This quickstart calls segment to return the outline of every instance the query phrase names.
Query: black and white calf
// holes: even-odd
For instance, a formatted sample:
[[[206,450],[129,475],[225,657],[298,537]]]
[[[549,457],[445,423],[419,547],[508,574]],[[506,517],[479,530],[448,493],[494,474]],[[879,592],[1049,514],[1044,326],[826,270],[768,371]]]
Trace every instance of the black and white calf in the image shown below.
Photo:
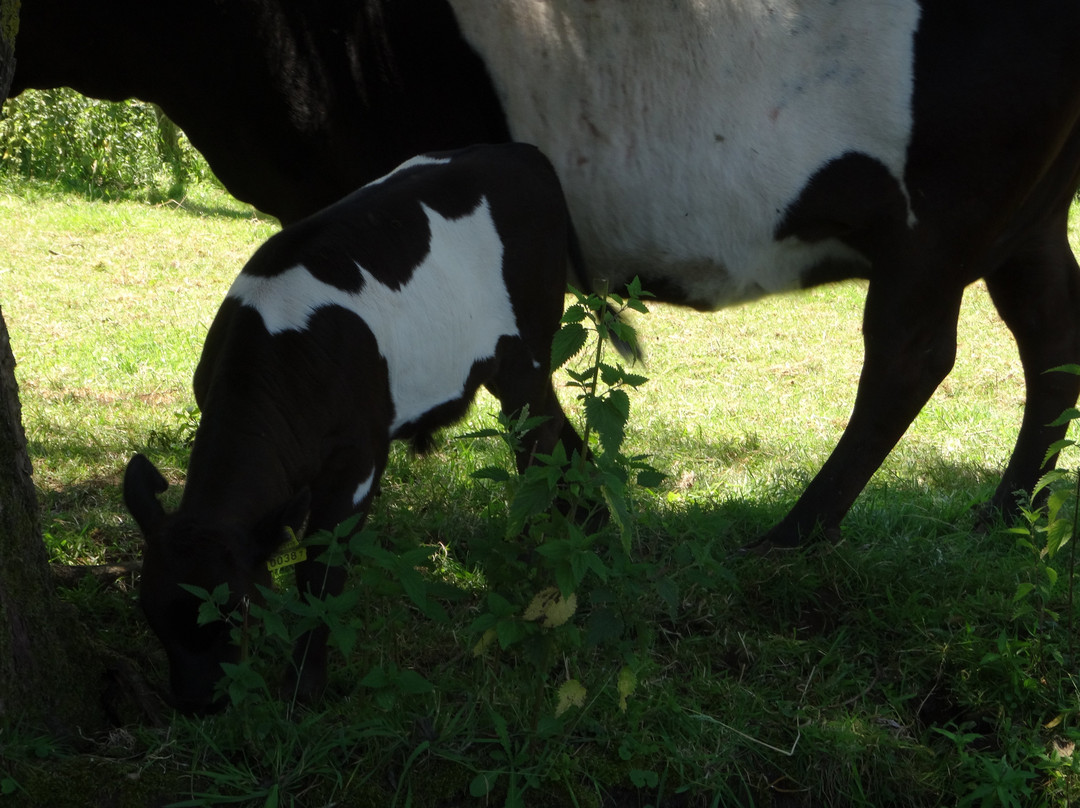
[[[234,603],[269,578],[265,563],[283,541],[283,525],[297,526],[307,516],[309,532],[329,528],[367,507],[378,486],[392,439],[409,439],[421,446],[433,431],[462,417],[480,385],[488,387],[508,414],[528,405],[532,414],[550,417],[525,440],[517,465],[523,469],[534,451],[549,452],[561,438],[568,452],[581,449],[581,440],[564,416],[550,379],[550,347],[563,310],[568,264],[576,249],[561,186],[549,162],[531,145],[503,144],[415,158],[335,204],[269,238],[242,270],[211,325],[193,383],[202,415],[178,512],[167,516],[156,497],[167,484],[145,456],[132,458],[124,480],[124,498],[146,539],[141,589],[143,612],[168,653],[172,691],[178,707],[197,711],[211,706],[222,663],[236,658],[224,623],[196,626],[197,599],[178,585],[189,584],[211,590],[226,581]],[[301,696],[314,696],[325,682],[326,635],[302,639],[296,655],[307,655],[297,682]],[[309,560],[297,565],[297,585],[318,594],[340,592],[345,574]]]

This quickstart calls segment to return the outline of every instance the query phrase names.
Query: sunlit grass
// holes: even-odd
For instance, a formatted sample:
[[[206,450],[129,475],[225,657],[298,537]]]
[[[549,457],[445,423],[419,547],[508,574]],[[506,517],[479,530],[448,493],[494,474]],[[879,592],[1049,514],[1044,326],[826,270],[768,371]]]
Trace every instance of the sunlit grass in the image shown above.
[[[433,454],[417,458],[396,447],[371,523],[385,538],[445,546],[447,575],[459,576],[470,596],[452,607],[451,625],[436,625],[374,591],[361,593],[365,635],[348,659],[335,659],[333,707],[268,734],[313,732],[334,771],[349,773],[347,786],[325,773],[305,779],[304,797],[384,804],[434,794],[444,801],[463,796],[478,771],[490,770],[511,782],[491,714],[508,721],[507,738],[523,753],[518,770],[549,778],[528,792],[525,804],[564,804],[570,791],[585,801],[633,775],[642,790],[611,793],[649,799],[686,787],[691,804],[750,805],[776,794],[794,795],[809,805],[952,805],[986,761],[1045,768],[1042,754],[1077,737],[1076,686],[1069,667],[1037,660],[1031,647],[1001,648],[999,638],[1027,641],[1027,628],[1014,619],[1012,598],[1031,567],[1005,531],[974,532],[971,506],[990,494],[1015,438],[1025,395],[1015,347],[979,283],[969,289],[962,312],[956,368],[858,500],[839,546],[781,558],[745,559],[732,553],[779,519],[828,455],[847,423],[861,366],[863,285],[849,282],[705,315],[660,305],[636,320],[646,347],[648,384],[633,398],[627,452],[648,454],[668,478],[657,492],[639,492],[634,552],[654,577],[669,580],[668,601],[650,593],[624,616],[640,680],[627,715],[601,690],[569,731],[549,736],[537,731],[521,686],[529,672],[473,657],[467,628],[484,593],[484,570],[474,566],[473,544],[503,529],[505,491],[469,476],[477,467],[510,461],[498,440],[459,441],[454,436],[493,424],[494,402],[484,394],[464,424],[446,431]],[[0,186],[0,305],[11,333],[47,543],[54,560],[82,563],[128,558],[139,551],[138,534],[119,501],[119,476],[132,451],[149,451],[174,483],[183,483],[184,454],[176,411],[192,405],[191,378],[209,322],[243,261],[277,227],[217,191],[199,189],[182,204],[93,203],[36,186]],[[153,736],[169,747],[168,764],[139,768],[180,772],[200,768],[203,788],[234,781],[254,793],[289,767],[290,745],[223,761],[213,751],[233,726],[224,719]],[[383,712],[356,683],[373,665],[389,663],[422,673],[436,690]],[[571,674],[588,683],[611,682],[611,659],[586,648],[566,656],[541,684],[552,688]],[[123,645],[160,680],[162,655],[148,634]],[[958,749],[938,731],[963,724],[984,737]],[[1080,782],[1078,767],[1060,763],[1039,782]],[[1075,248],[1080,229],[1075,209],[1070,225]],[[147,741],[147,760],[161,752]],[[566,409],[578,410],[564,387]],[[1061,630],[1046,626],[1047,643]]]

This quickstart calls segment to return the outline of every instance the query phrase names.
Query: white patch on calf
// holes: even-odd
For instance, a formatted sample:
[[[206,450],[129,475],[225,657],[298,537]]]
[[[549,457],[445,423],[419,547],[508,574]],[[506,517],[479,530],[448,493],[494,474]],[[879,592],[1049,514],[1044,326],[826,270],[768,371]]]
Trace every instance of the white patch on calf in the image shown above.
[[[374,481],[375,473],[373,469],[366,479],[359,484],[353,496],[353,506],[359,506],[371,492]]]
[[[497,233],[486,198],[481,200],[474,210],[459,219],[447,219],[422,204],[431,232],[429,253],[398,291],[381,283],[364,266],[356,265],[365,282],[361,292],[351,293],[318,280],[301,264],[269,278],[240,273],[227,295],[258,311],[268,332],[305,331],[313,313],[326,306],[340,306],[358,315],[372,331],[389,369],[390,390],[395,412],[391,435],[437,406],[460,397],[474,363],[493,357],[500,337],[518,335],[516,320],[502,274],[503,245]]]
[[[866,261],[836,240],[809,245],[794,238],[776,244],[773,233],[814,172],[848,152],[862,153],[882,163],[907,195],[903,180],[912,125],[913,39],[921,13],[917,0],[717,0],[570,2],[450,0],[465,36],[485,61],[503,102],[514,139],[536,143],[553,162],[562,180],[592,275],[617,281],[635,273],[672,280],[699,302],[718,306],[797,286],[802,273],[822,260]]]
[[[405,170],[416,166],[427,165],[440,165],[450,163],[450,157],[437,158],[426,155],[417,155],[407,160],[385,175],[366,184],[364,187],[371,187],[382,183],[391,177]]]

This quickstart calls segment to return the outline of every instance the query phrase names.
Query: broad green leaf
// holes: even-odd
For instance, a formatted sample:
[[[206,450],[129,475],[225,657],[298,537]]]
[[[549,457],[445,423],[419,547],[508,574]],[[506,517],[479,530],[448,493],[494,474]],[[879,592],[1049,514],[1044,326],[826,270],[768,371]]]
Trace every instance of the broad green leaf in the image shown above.
[[[631,781],[636,787],[654,789],[659,785],[659,777],[657,773],[651,770],[631,769],[629,773]]]
[[[1053,589],[1056,585],[1058,578],[1058,573],[1054,568],[1046,565],[1045,570],[1047,578],[1049,591]]]
[[[637,485],[643,488],[655,488],[662,484],[667,475],[654,469],[647,469],[639,472],[636,479]]]
[[[656,579],[655,584],[657,592],[667,607],[669,615],[674,618],[678,611],[680,603],[680,591],[678,583],[672,579],[666,576],[662,576]]]
[[[469,790],[470,796],[478,798],[485,797],[489,794],[494,787],[499,776],[498,772],[481,772],[474,777],[470,783]]]
[[[617,405],[610,397],[587,399],[585,403],[586,417],[598,435],[601,444],[605,452],[615,453],[619,451],[624,438],[624,431],[626,418]]]
[[[496,626],[496,631],[500,646],[504,650],[513,646],[520,642],[529,636],[529,629],[526,624],[516,620],[502,620]]]
[[[579,304],[574,304],[567,308],[560,321],[563,325],[568,324],[581,323],[586,317],[586,313],[584,307]]]
[[[1061,372],[1065,372],[1080,376],[1080,365],[1071,363],[1050,368],[1044,373]]]
[[[551,359],[551,371],[560,368],[584,347],[588,338],[588,331],[578,323],[570,323],[565,325],[556,333],[552,342]]]
[[[470,476],[474,479],[482,480],[485,479],[500,483],[504,483],[510,480],[511,476],[506,469],[496,466],[487,466],[472,472]]]
[[[656,296],[649,291],[644,289],[639,277],[635,276],[627,285],[627,293],[633,298],[653,298]]]
[[[628,394],[623,390],[611,390],[607,397],[615,409],[622,417],[624,421],[629,418],[630,408],[630,402]]]
[[[1029,582],[1019,583],[1013,598],[1013,603],[1018,602],[1028,596],[1034,589],[1035,585]]]
[[[621,637],[624,630],[624,624],[621,618],[612,609],[605,607],[597,609],[594,606],[586,622],[586,644],[590,646],[596,646],[606,642],[616,640]]]
[[[1072,490],[1068,488],[1056,488],[1051,491],[1047,499],[1047,514],[1049,522],[1054,522],[1057,518],[1061,507],[1066,504],[1072,494]]]
[[[284,621],[280,612],[264,610],[259,616],[263,630],[268,637],[274,637],[286,642],[290,641],[289,633]]]
[[[619,528],[621,544],[624,552],[628,558],[631,554],[632,524],[625,496],[614,494],[608,486],[603,486],[602,492],[611,517]]]
[[[1067,544],[1073,533],[1073,525],[1071,520],[1061,519],[1051,521],[1046,536],[1046,549],[1048,557],[1053,558],[1062,547]],[[1051,569],[1048,565],[1046,569],[1049,574]]]
[[[1075,406],[1067,409],[1047,426],[1059,426],[1067,423],[1080,417],[1080,411]]]
[[[359,686],[374,689],[381,689],[386,687],[390,684],[390,679],[386,671],[380,666],[374,666],[368,672],[359,682]]]
[[[1033,497],[1046,487],[1051,484],[1059,480],[1064,479],[1068,473],[1060,469],[1052,469],[1045,474],[1038,480],[1031,493]]]
[[[1070,439],[1061,439],[1063,440],[1056,441],[1049,446],[1044,456],[1043,461],[1044,465],[1053,457],[1063,450],[1072,446],[1076,445],[1076,442]]]
[[[497,617],[505,617],[513,615],[518,609],[513,605],[503,596],[495,592],[489,592],[487,599],[488,610]]]
[[[607,363],[599,362],[600,377],[603,384],[609,387],[617,385],[622,381],[623,375],[621,367],[615,367]]]
[[[398,688],[402,693],[410,695],[416,695],[430,693],[434,691],[434,685],[417,672],[412,670],[404,670],[399,675],[396,683]]]
[[[521,533],[529,519],[550,509],[555,493],[555,488],[546,478],[537,474],[533,474],[526,477],[517,488],[509,510],[507,529],[507,538],[512,537]]]

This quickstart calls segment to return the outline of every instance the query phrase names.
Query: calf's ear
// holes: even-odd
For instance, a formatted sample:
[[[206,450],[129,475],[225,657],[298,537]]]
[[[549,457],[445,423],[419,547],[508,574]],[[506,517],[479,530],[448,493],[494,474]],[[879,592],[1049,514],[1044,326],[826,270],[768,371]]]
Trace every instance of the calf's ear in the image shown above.
[[[163,493],[168,487],[168,483],[148,458],[141,454],[135,454],[129,462],[125,471],[123,487],[123,497],[125,505],[136,521],[145,537],[149,538],[154,534],[158,525],[165,515],[164,509],[157,498],[158,494]]]

